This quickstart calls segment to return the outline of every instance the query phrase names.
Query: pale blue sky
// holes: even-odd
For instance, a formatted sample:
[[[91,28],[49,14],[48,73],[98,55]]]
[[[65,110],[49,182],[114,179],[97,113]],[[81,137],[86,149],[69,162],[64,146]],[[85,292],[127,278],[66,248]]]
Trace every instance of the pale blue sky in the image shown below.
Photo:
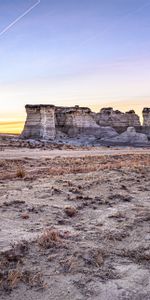
[[[90,105],[95,109],[112,104],[124,108],[128,106],[135,108],[150,105],[150,0],[52,0],[42,0],[39,4],[6,32],[0,36],[0,120],[22,119],[25,115],[23,106],[27,103],[52,103],[58,105]],[[0,0],[0,32],[38,1],[34,0]]]

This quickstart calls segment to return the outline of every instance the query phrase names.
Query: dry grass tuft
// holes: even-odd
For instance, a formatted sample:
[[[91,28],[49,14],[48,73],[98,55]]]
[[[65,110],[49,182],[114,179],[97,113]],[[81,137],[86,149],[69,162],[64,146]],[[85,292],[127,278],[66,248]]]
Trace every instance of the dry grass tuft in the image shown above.
[[[145,248],[140,247],[136,249],[124,249],[121,254],[121,256],[127,257],[138,263],[143,263],[141,262],[145,261],[149,262],[150,260],[150,251],[148,250],[143,249]]]
[[[117,241],[121,241],[130,235],[129,234],[126,230],[121,229],[123,230],[107,230],[103,232],[103,237],[105,240],[106,241],[111,241],[115,242]]]
[[[95,260],[96,267],[99,267],[104,264],[105,256],[106,258],[106,253],[105,253],[101,251],[97,251],[95,254],[95,258],[94,256]]]
[[[8,284],[10,287],[11,288],[15,288],[19,283],[22,279],[23,278],[23,274],[19,268],[15,268],[17,269],[10,270],[8,273],[8,276],[7,281],[8,279]]]
[[[52,247],[56,247],[60,245],[62,242],[62,238],[61,240],[60,233],[56,230],[52,229],[48,229],[46,230],[45,230],[43,234],[39,237],[37,243],[38,241],[39,246],[41,246],[43,248],[47,249]]]
[[[16,177],[21,178],[25,178],[26,174],[24,166],[20,165],[17,165],[16,176]]]
[[[66,207],[64,211],[65,211],[66,215],[70,217],[73,217],[77,215],[77,209],[74,207],[69,206],[71,207]]]
[[[58,157],[56,160],[51,158],[43,160],[31,159],[13,160],[4,160],[0,161],[0,179],[6,179],[25,178],[26,180],[31,178],[35,179],[38,177],[51,176],[55,176],[67,174],[89,173],[96,172],[103,170],[111,171],[112,170],[124,171],[127,170],[132,170],[137,173],[147,172],[150,165],[150,154],[133,154],[135,155],[127,154],[119,154],[117,155],[102,155],[92,156],[88,155],[83,157]],[[14,167],[16,168],[16,164],[18,166],[15,172]]]
[[[1,277],[0,280],[0,287],[1,289],[6,291],[10,291],[15,288],[21,283],[23,283],[28,285],[31,287],[39,287],[44,288],[44,286],[43,277],[41,272],[33,272],[30,270],[23,270],[18,264],[15,269],[12,269],[5,272],[5,276]]]
[[[25,263],[24,258],[28,252],[29,250],[29,246],[27,242],[26,241],[22,241],[22,242],[15,245],[13,245],[11,249],[3,253],[1,253],[0,258],[0,291],[9,293],[10,292],[15,288],[19,286],[20,283],[23,283],[31,287],[37,287],[44,288],[43,277],[43,276],[39,270],[35,270],[25,269]]]

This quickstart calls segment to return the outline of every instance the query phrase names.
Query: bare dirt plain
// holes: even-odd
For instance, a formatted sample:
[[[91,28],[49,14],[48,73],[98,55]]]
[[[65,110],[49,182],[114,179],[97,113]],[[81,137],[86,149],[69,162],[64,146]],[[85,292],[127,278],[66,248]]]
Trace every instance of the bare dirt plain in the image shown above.
[[[150,166],[150,149],[112,149],[108,148],[64,150],[48,150],[4,147],[0,152],[0,299],[17,300],[33,299],[56,300],[86,300],[90,299],[101,300],[150,300]]]

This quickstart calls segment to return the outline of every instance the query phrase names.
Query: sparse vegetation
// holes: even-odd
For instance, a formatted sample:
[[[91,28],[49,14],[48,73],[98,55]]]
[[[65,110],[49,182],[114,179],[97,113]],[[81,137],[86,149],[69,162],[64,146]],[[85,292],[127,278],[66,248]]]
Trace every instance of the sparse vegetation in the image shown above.
[[[62,244],[62,240],[60,236],[60,234],[57,230],[53,229],[48,229],[46,230],[45,230],[43,234],[39,237],[37,241],[40,247],[41,245],[41,247],[46,249],[48,248],[60,246]]]
[[[108,285],[112,290],[122,282],[124,288],[115,290],[119,298],[126,291],[136,290],[136,298],[141,292],[141,282],[145,283],[145,296],[149,295],[150,287],[148,283],[149,273],[149,191],[150,159],[149,154],[137,154],[133,155],[92,156],[64,158],[60,156],[54,159],[47,158],[35,159],[27,158],[0,162],[1,176],[0,196],[3,198],[0,204],[2,241],[2,245],[10,248],[0,253],[0,292],[3,299],[17,298],[21,293],[39,296],[39,291],[45,287],[44,292],[47,298],[51,294],[57,298],[60,289],[64,299],[68,297],[74,300],[74,294],[80,299],[93,299],[101,294]],[[19,163],[25,170],[24,180],[16,176],[16,169]],[[9,246],[12,240],[19,240],[15,245]],[[132,299],[132,295],[127,294],[127,299]],[[20,241],[24,237],[28,242]],[[148,299],[142,295],[142,300]]]
[[[122,155],[118,154],[119,155],[88,156],[76,158],[72,157],[64,158],[66,157],[58,157],[58,159],[45,159],[45,161],[26,159],[23,162],[11,160],[5,161],[1,161],[0,166],[0,179],[10,179],[12,180],[16,178],[25,178],[26,180],[31,179],[36,179],[40,177],[54,176],[58,176],[66,174],[75,174],[82,173],[80,174],[96,172],[103,170],[109,171],[114,170],[132,170],[138,173],[141,173],[143,169],[149,168],[150,162],[150,154],[134,154],[136,155],[126,154]],[[14,167],[17,170],[14,173]]]
[[[17,165],[16,176],[16,177],[20,178],[24,178],[26,174],[25,172],[25,168],[21,165]]]
[[[70,217],[74,217],[77,213],[77,209],[74,207],[66,207],[64,211],[65,211],[66,215]]]

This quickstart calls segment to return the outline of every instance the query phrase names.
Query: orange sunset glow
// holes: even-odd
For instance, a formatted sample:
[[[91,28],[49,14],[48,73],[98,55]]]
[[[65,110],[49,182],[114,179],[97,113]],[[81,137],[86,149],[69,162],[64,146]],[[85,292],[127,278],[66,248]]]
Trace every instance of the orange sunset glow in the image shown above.
[[[12,1],[0,1],[1,13],[3,17],[0,21],[0,63],[1,67],[0,90],[0,133],[21,133],[26,116],[25,109],[25,104],[53,104],[57,106],[72,106],[77,105],[89,107],[94,111],[98,111],[103,107],[112,107],[124,112],[133,109],[141,117],[143,107],[150,107],[150,83],[149,18],[148,9],[149,5],[145,0],[129,1],[93,1],[89,0],[77,1],[39,1],[35,2],[31,0],[23,1],[16,0]]]

